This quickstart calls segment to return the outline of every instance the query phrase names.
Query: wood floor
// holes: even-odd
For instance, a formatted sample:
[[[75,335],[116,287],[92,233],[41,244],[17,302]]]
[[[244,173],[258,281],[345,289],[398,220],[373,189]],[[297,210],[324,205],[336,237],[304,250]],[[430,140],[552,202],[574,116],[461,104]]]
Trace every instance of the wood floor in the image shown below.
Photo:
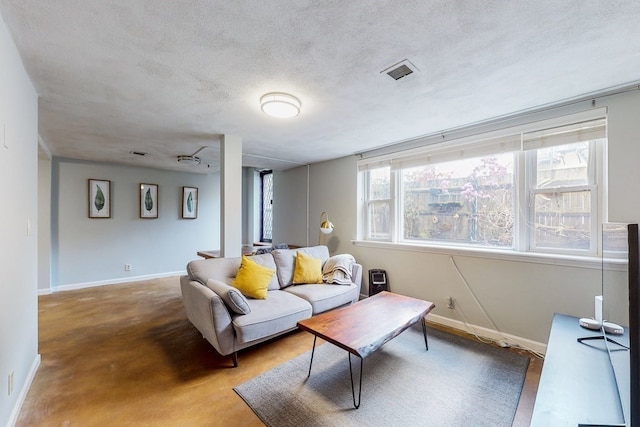
[[[17,426],[103,426],[126,425],[170,426],[260,426],[264,425],[231,388],[312,348],[313,338],[309,333],[298,331],[239,353],[239,367],[234,369],[230,357],[220,357],[187,320],[182,306],[178,277],[126,284],[106,286],[39,296],[39,351],[42,361],[18,418]],[[525,426],[529,424],[542,364],[540,359],[532,357],[514,425]]]

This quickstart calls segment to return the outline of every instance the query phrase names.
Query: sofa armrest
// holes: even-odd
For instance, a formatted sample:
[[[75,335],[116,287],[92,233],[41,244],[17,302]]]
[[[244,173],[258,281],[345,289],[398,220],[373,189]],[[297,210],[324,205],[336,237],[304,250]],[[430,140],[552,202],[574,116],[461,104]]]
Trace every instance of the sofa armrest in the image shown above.
[[[352,282],[358,287],[359,291],[360,292],[361,292],[362,272],[362,265],[357,263],[355,263],[352,268]]]
[[[232,324],[232,320],[227,308],[221,298],[213,291],[207,287],[196,281],[192,280],[187,276],[181,276],[180,281],[183,302],[188,319],[201,333],[221,355],[229,355],[235,351],[235,335]]]

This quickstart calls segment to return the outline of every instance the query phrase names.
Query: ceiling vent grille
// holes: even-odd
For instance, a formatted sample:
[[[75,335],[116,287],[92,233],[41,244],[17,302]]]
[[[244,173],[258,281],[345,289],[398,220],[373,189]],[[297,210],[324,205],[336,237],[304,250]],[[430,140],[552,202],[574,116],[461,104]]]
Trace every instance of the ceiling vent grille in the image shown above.
[[[386,74],[392,78],[397,81],[412,75],[420,71],[410,61],[406,59],[389,67],[385,69],[380,72],[382,74]]]
[[[400,66],[386,73],[387,74],[395,80],[398,80],[408,75],[413,73],[414,72],[410,68],[403,64],[403,65]]]

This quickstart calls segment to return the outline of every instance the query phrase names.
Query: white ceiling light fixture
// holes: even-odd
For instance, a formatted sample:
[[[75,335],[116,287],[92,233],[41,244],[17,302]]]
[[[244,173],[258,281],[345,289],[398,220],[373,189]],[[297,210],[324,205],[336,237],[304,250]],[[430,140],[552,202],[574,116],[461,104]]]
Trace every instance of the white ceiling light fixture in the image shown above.
[[[203,146],[191,155],[181,155],[177,156],[177,160],[179,163],[188,165],[193,166],[199,165],[201,162],[201,158],[196,156],[199,153],[203,150],[209,147]]]
[[[199,157],[190,155],[179,155],[181,156],[177,156],[177,161],[182,164],[191,165],[197,165],[201,163],[201,159]]]
[[[279,118],[291,118],[296,116],[300,113],[301,103],[299,99],[289,94],[277,92],[267,93],[260,98],[260,102],[262,111],[271,116]]]

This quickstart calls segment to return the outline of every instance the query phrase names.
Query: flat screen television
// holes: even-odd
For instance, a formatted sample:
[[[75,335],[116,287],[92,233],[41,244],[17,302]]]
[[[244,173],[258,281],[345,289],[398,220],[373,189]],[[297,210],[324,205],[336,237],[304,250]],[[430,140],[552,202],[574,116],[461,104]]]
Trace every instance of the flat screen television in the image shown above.
[[[605,424],[609,426],[633,426],[640,427],[640,229],[638,224],[604,224],[602,233],[603,249],[602,278],[603,316],[601,320],[614,319],[624,326],[624,334],[610,334],[605,327],[601,327],[602,335],[578,338],[578,342],[582,342],[602,338],[612,367],[624,420],[624,424]],[[613,277],[616,272],[606,266],[605,254],[624,252],[624,242],[626,244],[628,262],[627,287],[619,286],[624,283],[624,276]]]
[[[640,426],[640,229],[638,224],[627,224],[628,268],[628,308],[624,303],[624,298],[612,290],[607,288],[607,280],[604,274],[605,269],[603,265],[603,294],[608,319],[617,314],[623,319],[624,335],[610,335],[603,329],[606,347],[614,374],[626,426]],[[619,301],[612,306],[612,300]],[[628,319],[625,315],[628,309]]]
[[[640,426],[640,230],[638,224],[628,224],[628,255],[629,317],[628,336],[629,340],[628,363],[628,398],[624,399],[622,391],[620,394],[623,400],[622,404],[625,415],[625,421],[628,426]],[[614,369],[619,386],[625,380],[621,378],[618,382],[618,371]]]

